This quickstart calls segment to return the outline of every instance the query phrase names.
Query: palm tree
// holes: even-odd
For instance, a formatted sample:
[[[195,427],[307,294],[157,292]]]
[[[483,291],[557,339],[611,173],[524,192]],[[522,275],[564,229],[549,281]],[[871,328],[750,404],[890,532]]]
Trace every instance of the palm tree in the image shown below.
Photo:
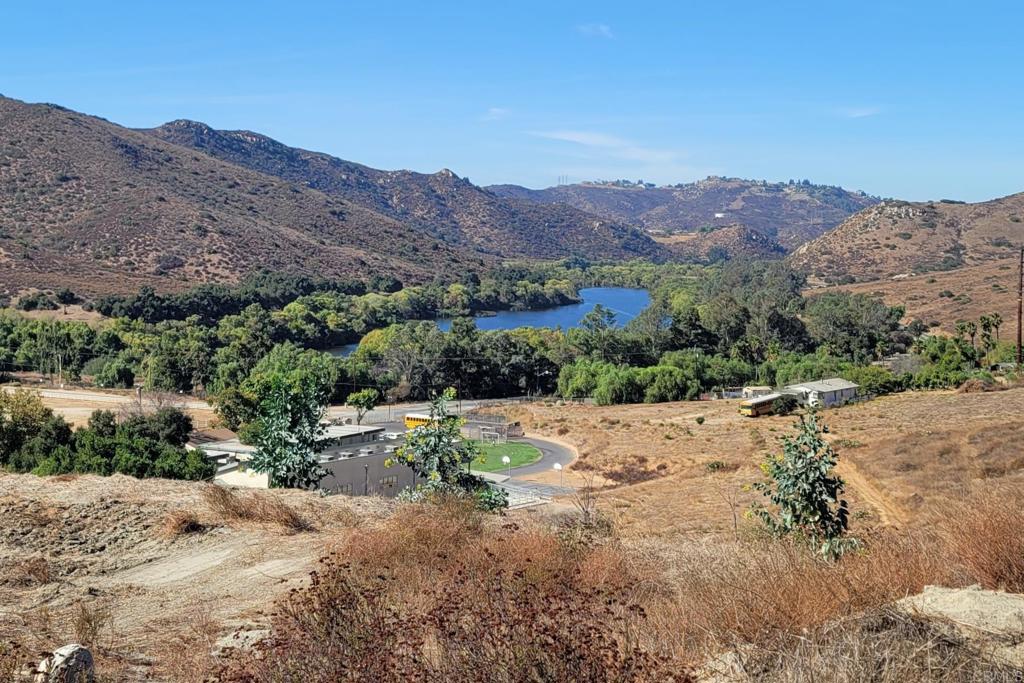
[[[978,330],[978,324],[973,321],[965,321],[965,328],[966,332],[971,339],[971,343],[972,347],[976,347],[975,341]]]
[[[991,316],[983,314],[979,317],[979,322],[981,329],[981,339],[982,347],[985,353],[985,360],[987,366],[989,353],[995,346],[992,335],[993,323]]]
[[[999,330],[1003,320],[1000,314],[995,312],[988,315],[995,333],[996,342],[999,343]]]

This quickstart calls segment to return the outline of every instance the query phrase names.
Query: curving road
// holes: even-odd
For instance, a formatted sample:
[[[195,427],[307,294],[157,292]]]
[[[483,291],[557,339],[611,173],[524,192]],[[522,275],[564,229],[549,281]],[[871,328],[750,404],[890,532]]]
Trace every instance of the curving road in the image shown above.
[[[529,444],[539,449],[542,455],[540,459],[533,463],[511,469],[512,477],[535,474],[552,470],[555,463],[559,463],[566,468],[575,458],[574,452],[566,446],[542,439],[533,437],[523,437],[512,440]]]

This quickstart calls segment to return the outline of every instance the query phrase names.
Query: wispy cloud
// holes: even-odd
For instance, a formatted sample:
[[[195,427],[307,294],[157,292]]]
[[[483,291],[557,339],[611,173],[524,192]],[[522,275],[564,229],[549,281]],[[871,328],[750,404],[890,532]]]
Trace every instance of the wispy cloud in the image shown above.
[[[654,164],[672,163],[679,157],[678,153],[672,150],[651,148],[639,145],[625,139],[612,135],[598,132],[574,130],[555,130],[551,131],[537,131],[530,133],[536,137],[572,143],[587,148],[598,150],[604,155],[619,159]]]
[[[846,118],[857,119],[875,116],[881,113],[882,109],[877,106],[857,106],[853,107],[841,107],[836,110],[837,114]]]
[[[481,120],[486,121],[495,121],[507,118],[510,113],[510,109],[499,107],[491,107],[482,115]]]
[[[576,25],[576,31],[584,36],[607,39],[614,39],[615,36],[610,26],[602,23],[588,23]]]

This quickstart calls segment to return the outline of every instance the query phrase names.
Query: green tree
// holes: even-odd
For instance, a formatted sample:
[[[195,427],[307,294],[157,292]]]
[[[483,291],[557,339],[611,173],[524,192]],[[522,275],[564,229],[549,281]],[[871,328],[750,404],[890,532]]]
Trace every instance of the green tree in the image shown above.
[[[357,424],[361,424],[361,421],[367,412],[372,411],[378,403],[380,396],[377,390],[372,388],[366,388],[349,394],[346,400],[346,405],[355,409],[357,413]]]
[[[97,386],[105,388],[130,388],[134,385],[135,375],[132,366],[121,356],[119,355],[106,362],[95,376],[95,382]]]
[[[255,471],[268,474],[270,486],[308,489],[316,486],[325,473],[318,461],[317,454],[323,447],[324,427],[320,424],[326,408],[326,394],[312,382],[289,383],[287,375],[279,373],[260,381],[260,398],[257,412],[260,425],[250,466]]]
[[[449,402],[455,399],[456,393],[453,388],[449,388],[431,401],[429,422],[412,430],[408,435],[405,443],[387,464],[401,463],[408,466],[425,482],[406,494],[410,499],[417,500],[427,499],[436,495],[469,495],[474,497],[482,507],[490,509],[506,507],[507,497],[492,490],[485,480],[467,471],[472,462],[481,458],[480,451],[474,443],[461,437],[460,429],[464,421],[456,415],[450,414],[447,407]]]
[[[999,343],[999,330],[1003,322],[1003,318],[998,312],[994,312],[989,315],[990,321],[995,334],[996,342]]]
[[[858,542],[848,535],[848,503],[841,498],[845,482],[833,472],[838,460],[837,455],[822,435],[827,432],[827,426],[819,425],[816,414],[812,413],[800,417],[797,436],[783,438],[783,454],[769,458],[762,465],[762,469],[769,478],[767,482],[757,482],[754,487],[768,498],[773,509],[755,503],[751,509],[771,533],[778,536],[793,536],[807,543],[823,556],[834,559]]]

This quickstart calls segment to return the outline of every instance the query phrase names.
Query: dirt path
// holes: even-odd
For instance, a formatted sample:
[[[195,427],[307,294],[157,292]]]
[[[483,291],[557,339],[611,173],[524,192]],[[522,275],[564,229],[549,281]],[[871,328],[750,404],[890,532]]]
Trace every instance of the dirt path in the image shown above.
[[[357,525],[372,524],[390,509],[390,503],[371,498],[323,497],[300,491],[242,492],[237,495],[262,495],[277,498],[312,524],[308,531],[294,532],[285,526],[225,520],[203,500],[201,484],[160,480],[137,480],[118,475],[106,478],[88,475],[45,478],[0,474],[0,606],[0,639],[28,639],[41,651],[81,639],[75,615],[89,613],[96,624],[102,668],[111,681],[179,681],[184,667],[207,656],[217,640],[231,635],[239,627],[259,627],[276,598],[306,581],[316,562]],[[166,515],[177,510],[191,513],[198,526],[190,533],[170,534],[162,530]]]
[[[906,514],[895,504],[851,462],[847,460],[840,460],[836,467],[836,471],[844,480],[849,487],[865,502],[874,508],[883,524],[893,526],[900,526],[906,522]]]

